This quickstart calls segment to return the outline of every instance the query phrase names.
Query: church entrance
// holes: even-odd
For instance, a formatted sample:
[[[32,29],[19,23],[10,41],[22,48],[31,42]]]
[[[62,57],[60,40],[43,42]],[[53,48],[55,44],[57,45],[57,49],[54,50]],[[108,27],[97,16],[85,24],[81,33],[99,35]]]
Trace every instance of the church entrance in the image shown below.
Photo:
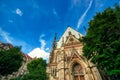
[[[84,77],[83,71],[81,65],[80,65],[77,63],[76,62],[73,66],[72,70],[73,76],[73,80],[85,80]]]

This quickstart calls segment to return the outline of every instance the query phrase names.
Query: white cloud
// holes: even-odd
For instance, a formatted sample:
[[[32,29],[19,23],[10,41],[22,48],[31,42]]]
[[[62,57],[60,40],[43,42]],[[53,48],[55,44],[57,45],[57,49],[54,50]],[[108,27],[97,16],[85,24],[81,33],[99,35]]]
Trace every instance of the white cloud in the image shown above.
[[[45,40],[43,39],[42,38],[46,35],[42,34],[40,37],[40,40],[39,40],[41,44],[41,45],[40,49],[43,50],[44,50],[44,48],[46,44]]]
[[[41,48],[37,48],[33,49],[30,53],[27,54],[31,57],[34,58],[39,58],[48,59],[49,57],[49,53],[45,52],[46,51],[39,49]]]
[[[16,46],[22,46],[22,51],[26,52],[30,51],[32,46],[28,44],[24,41],[19,40],[12,38],[14,37],[8,36],[11,34],[5,31],[1,28],[0,29],[0,36],[5,40],[6,40],[7,43],[10,43]],[[41,39],[46,35],[42,34],[40,37],[41,48],[40,46],[40,48],[36,48],[34,49],[30,52],[27,54],[33,58],[36,58],[34,57],[38,58],[42,57],[44,59],[48,59],[49,55],[49,53],[45,51],[48,51],[49,49],[50,48],[45,48],[46,42],[44,39]]]
[[[45,48],[46,44],[46,41],[42,38],[46,35],[42,34],[40,37],[40,41],[39,39],[41,46],[38,48],[36,48],[32,50],[32,51],[28,53],[29,56],[33,58],[39,58],[48,59],[49,57],[49,53],[47,52],[49,49],[50,48]]]
[[[93,2],[93,0],[91,0],[88,7],[83,14],[79,19],[77,24],[77,28],[78,30],[85,17],[87,13],[91,7]]]
[[[41,48],[43,51],[44,49],[44,48],[46,44],[45,40],[41,39],[40,38]]]
[[[32,46],[27,43],[24,41],[16,39],[9,35],[11,34],[5,31],[1,28],[0,29],[0,35],[5,42],[6,40],[6,43],[10,43],[15,46],[22,46],[22,51],[27,53],[28,52],[31,50]]]
[[[47,51],[49,51],[49,48],[44,49]]]
[[[17,13],[20,17],[21,16],[23,15],[23,13],[18,7],[16,10],[16,15]]]
[[[8,43],[12,43],[11,38],[9,35],[9,33],[5,31],[1,28],[0,29],[0,36],[2,36]]]

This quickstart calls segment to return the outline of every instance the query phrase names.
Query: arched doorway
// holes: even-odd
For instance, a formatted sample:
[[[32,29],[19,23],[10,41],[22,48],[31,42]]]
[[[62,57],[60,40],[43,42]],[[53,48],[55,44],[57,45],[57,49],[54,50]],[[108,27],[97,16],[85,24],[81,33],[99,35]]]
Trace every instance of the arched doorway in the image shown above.
[[[84,77],[83,71],[81,65],[77,63],[75,63],[72,68],[73,80],[85,80]]]

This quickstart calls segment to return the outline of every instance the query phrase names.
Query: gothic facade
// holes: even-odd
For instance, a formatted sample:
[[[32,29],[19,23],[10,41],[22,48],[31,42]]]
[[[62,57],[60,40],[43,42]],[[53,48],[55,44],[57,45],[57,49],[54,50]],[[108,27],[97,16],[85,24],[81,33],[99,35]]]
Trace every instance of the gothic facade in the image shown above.
[[[68,27],[58,42],[56,42],[56,37],[55,37],[53,45],[53,48],[50,54],[49,61],[47,69],[47,72],[49,76],[49,80],[102,80],[100,75],[96,67],[91,62],[86,60],[86,58],[81,54],[83,54],[82,50],[83,46],[81,42],[79,40],[83,35],[70,27]]]

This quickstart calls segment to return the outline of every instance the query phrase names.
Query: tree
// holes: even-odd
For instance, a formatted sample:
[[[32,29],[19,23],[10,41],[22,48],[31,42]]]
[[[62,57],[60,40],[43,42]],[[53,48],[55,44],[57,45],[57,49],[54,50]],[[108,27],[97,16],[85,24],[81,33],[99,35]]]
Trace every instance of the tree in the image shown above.
[[[48,78],[46,73],[46,69],[47,65],[46,61],[41,58],[37,58],[39,59],[36,59],[27,64],[27,68],[29,72],[29,73],[23,76],[24,77],[19,80],[47,80]]]
[[[116,79],[119,78],[120,78],[119,76],[120,72],[120,50],[119,52],[120,46],[120,6],[116,5],[115,8],[108,8],[104,11],[100,13],[98,13],[94,16],[93,21],[92,19],[89,23],[89,26],[88,31],[86,35],[82,40],[84,45],[83,50],[83,54],[87,59],[92,61],[95,64],[101,69],[105,71],[104,72],[108,75],[115,77]]]
[[[22,61],[23,59],[21,54],[20,47],[12,47],[14,48],[10,48],[9,50],[0,50],[0,75],[4,76],[13,73],[11,72],[16,72],[20,67],[22,63]]]

